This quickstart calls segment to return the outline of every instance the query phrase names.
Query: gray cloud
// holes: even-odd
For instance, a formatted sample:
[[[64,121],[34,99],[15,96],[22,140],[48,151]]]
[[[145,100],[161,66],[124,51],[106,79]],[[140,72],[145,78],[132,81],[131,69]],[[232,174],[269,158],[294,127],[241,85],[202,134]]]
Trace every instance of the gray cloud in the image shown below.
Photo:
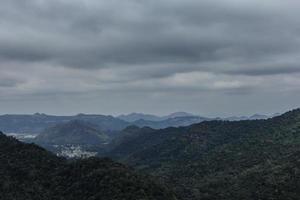
[[[97,1],[69,0],[30,0],[21,2],[16,0],[1,0],[0,7],[0,96],[5,99],[38,99],[42,96],[55,99],[59,98],[79,101],[78,105],[83,106],[82,96],[101,98],[105,95],[113,107],[120,102],[114,99],[120,94],[122,99],[130,99],[134,105],[139,105],[138,101],[148,102],[152,99],[161,99],[162,107],[165,106],[165,112],[186,107],[184,102],[175,104],[173,108],[162,102],[165,97],[163,93],[168,94],[169,99],[175,99],[186,93],[187,110],[198,107],[199,113],[204,108],[198,104],[204,96],[212,96],[210,108],[225,98],[231,98],[233,103],[241,102],[241,96],[246,97],[256,94],[257,98],[263,100],[276,96],[278,90],[291,99],[300,87],[298,79],[300,74],[299,60],[300,56],[300,31],[298,22],[300,3],[292,0],[281,1],[277,0],[240,0],[204,0],[200,1],[192,0],[183,1],[175,0],[148,1],[126,0]],[[134,111],[134,106],[118,110],[121,112]],[[111,108],[107,108],[106,112],[117,112]],[[220,112],[228,112],[227,108],[222,108]],[[34,102],[28,109],[34,110]],[[243,109],[250,112],[252,106]],[[147,99],[140,98],[140,95],[150,97]],[[273,108],[279,105],[274,103]],[[97,107],[95,102],[92,106]],[[138,109],[143,110],[141,105]]]
[[[11,79],[4,77],[6,78],[2,78],[0,81],[0,87],[6,87],[4,88],[14,87],[21,82],[18,80]]]

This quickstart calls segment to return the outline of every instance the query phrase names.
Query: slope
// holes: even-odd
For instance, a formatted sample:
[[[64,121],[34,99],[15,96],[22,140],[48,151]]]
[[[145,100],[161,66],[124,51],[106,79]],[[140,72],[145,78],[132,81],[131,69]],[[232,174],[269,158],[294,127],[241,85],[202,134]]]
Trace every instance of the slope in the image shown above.
[[[57,157],[43,149],[35,145],[22,143],[12,138],[7,137],[0,133],[0,191],[1,199],[6,200],[29,200],[78,200],[86,199],[121,200],[130,200],[134,199],[141,200],[172,200],[176,199],[173,194],[166,189],[151,178],[134,172],[133,170],[121,164],[112,161],[108,159],[102,159],[92,158],[84,160],[68,161]]]
[[[300,110],[298,109],[286,113],[280,116],[266,120],[248,120],[235,122],[221,121],[214,121],[204,122],[184,128],[164,129],[155,131],[147,138],[145,148],[136,148],[124,155],[126,159],[124,162],[162,178],[165,181],[177,188],[177,193],[185,199],[216,199],[233,200],[243,199],[247,200],[256,199],[280,199],[284,200],[289,199],[298,199],[300,195],[300,173],[299,169],[300,163]],[[128,140],[125,146],[134,146],[136,141],[143,142],[145,137],[142,133],[141,136],[132,140],[132,144]],[[154,142],[149,145],[150,141],[160,141]],[[140,142],[139,147],[144,145]],[[157,138],[165,138],[160,140]],[[118,148],[121,148],[121,143]]]

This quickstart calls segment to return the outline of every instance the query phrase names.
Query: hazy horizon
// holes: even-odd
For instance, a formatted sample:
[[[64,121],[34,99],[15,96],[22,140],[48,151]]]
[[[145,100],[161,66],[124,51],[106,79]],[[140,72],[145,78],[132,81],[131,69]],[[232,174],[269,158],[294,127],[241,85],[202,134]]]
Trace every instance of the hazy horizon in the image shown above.
[[[230,117],[250,117],[254,115],[263,115],[270,116],[280,114],[296,109],[298,109],[298,107],[296,108],[292,108],[288,110],[280,111],[282,112],[264,113],[260,112],[244,114],[231,114],[229,113],[217,115],[207,114],[196,113],[184,111],[176,111],[165,113],[153,113],[141,112],[137,112],[119,113],[86,113],[82,112],[74,113],[52,113],[38,112],[18,113],[1,113],[0,111],[0,116],[5,115],[28,115],[43,114],[53,116],[73,116],[82,114],[87,115],[103,115],[117,117],[124,115],[137,114],[152,115],[158,117],[165,117],[172,114],[184,112],[183,113],[191,114],[195,116],[206,117],[216,118],[219,117],[223,118]]]

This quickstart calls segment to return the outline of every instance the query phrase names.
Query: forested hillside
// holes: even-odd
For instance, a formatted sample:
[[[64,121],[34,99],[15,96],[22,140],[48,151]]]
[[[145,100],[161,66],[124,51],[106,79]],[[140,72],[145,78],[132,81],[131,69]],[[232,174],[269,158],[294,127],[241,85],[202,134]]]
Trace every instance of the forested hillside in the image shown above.
[[[72,121],[54,126],[46,129],[40,134],[36,137],[34,141],[38,143],[42,143],[59,145],[68,144],[86,144],[95,145],[104,143],[108,141],[110,136],[96,129],[98,127],[85,121],[73,120]]]
[[[135,167],[159,177],[176,188],[177,192],[183,199],[232,200],[251,200],[255,199],[278,200],[295,200],[300,198],[300,110],[298,109],[268,120],[249,120],[233,122],[225,121],[216,121],[204,122],[183,128],[170,128],[150,132],[146,134],[136,133],[137,137],[121,142],[111,151],[111,155]],[[126,149],[123,152],[117,149]]]
[[[148,176],[138,174],[131,169],[121,164],[113,162],[109,159],[104,159],[92,158],[84,160],[70,161],[60,158],[35,145],[22,143],[10,137],[7,137],[0,133],[0,192],[1,200],[81,200],[85,199],[94,200],[134,200],[173,200],[177,198],[163,186]]]
[[[72,116],[57,116],[37,113],[33,115],[0,115],[0,130],[6,133],[40,133],[46,129],[53,126],[64,123],[74,120],[78,120],[83,121],[97,125],[98,129],[105,132],[121,130],[125,128],[131,124],[120,119],[110,116],[102,115],[98,115],[80,114]]]

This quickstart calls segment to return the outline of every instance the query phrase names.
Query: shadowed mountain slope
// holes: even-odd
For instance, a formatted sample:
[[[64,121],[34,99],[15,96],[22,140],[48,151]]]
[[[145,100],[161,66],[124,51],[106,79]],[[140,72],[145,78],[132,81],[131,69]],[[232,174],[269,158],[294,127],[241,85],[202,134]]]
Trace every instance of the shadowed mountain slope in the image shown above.
[[[139,200],[172,200],[176,199],[173,194],[155,181],[150,177],[138,174],[131,169],[121,164],[112,161],[108,159],[102,159],[92,158],[84,160],[72,161],[67,161],[54,155],[35,145],[22,143],[10,137],[5,136],[0,132],[0,194],[2,200],[78,200],[86,199],[93,200],[99,199],[108,200],[130,200],[134,199]]]
[[[208,121],[213,120],[208,118],[195,116],[187,116],[183,117],[174,117],[166,119],[159,121],[152,121],[140,119],[131,123],[133,124],[140,127],[144,127],[147,126],[156,129],[161,129],[171,127],[175,127],[188,126],[192,124],[199,123],[204,121]]]
[[[104,143],[108,141],[109,137],[109,136],[102,132],[98,130],[97,129],[94,125],[86,122],[77,120],[74,120],[69,122],[61,124],[48,128],[35,138],[35,142],[39,143],[58,144],[56,145],[69,144],[86,144],[95,145]]]
[[[184,199],[195,199],[251,200],[255,199],[276,200],[295,200],[300,198],[300,110],[297,109],[267,120],[249,120],[233,122],[225,121],[209,121],[181,128],[163,129],[144,134],[140,133],[131,140],[121,143],[111,151],[111,156],[115,156],[124,162],[157,176],[177,188],[177,192]],[[120,157],[120,151],[116,154],[116,149],[126,149]]]

